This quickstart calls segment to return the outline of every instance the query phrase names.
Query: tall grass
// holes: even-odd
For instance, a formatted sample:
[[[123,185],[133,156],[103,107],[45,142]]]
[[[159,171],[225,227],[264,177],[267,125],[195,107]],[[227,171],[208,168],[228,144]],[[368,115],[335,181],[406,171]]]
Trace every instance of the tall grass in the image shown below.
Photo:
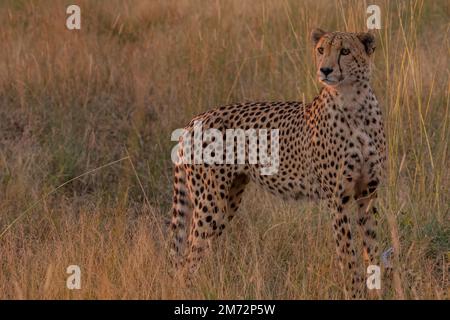
[[[206,260],[192,289],[180,286],[169,277],[166,259],[164,226],[171,200],[171,131],[185,125],[192,116],[214,106],[245,100],[310,100],[318,91],[309,40],[309,31],[317,26],[328,30],[361,31],[365,29],[366,1],[268,1],[210,1],[191,0],[79,1],[82,12],[82,31],[69,31],[65,27],[67,1],[11,1],[0,2],[0,38],[2,45],[0,52],[0,231],[9,228],[0,238],[0,298],[69,299],[146,298],[241,298],[290,299],[343,298],[342,282],[335,260],[329,213],[323,208],[308,204],[284,203],[251,185],[230,230],[215,243],[213,252]],[[373,85],[384,112],[389,148],[389,174],[380,196],[380,226],[383,248],[394,246],[396,250],[396,284],[384,293],[384,298],[448,299],[449,290],[448,273],[450,254],[450,159],[449,150],[450,130],[449,24],[450,8],[448,1],[372,1],[381,7],[383,28],[378,32]],[[82,290],[66,289],[66,267],[72,264],[80,265],[82,274]]]

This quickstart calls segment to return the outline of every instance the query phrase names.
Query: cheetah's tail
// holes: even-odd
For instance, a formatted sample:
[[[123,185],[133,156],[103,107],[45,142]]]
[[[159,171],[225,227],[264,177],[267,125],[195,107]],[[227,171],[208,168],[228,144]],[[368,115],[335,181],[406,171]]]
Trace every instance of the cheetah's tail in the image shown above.
[[[171,231],[171,235],[170,239],[171,243],[170,252],[170,257],[172,265],[176,268],[180,268],[184,264],[184,260],[187,237],[188,224],[189,224],[192,212],[192,206],[189,195],[189,192],[186,185],[186,172],[182,165],[176,165],[174,171],[173,199],[172,212],[172,218],[170,226]]]

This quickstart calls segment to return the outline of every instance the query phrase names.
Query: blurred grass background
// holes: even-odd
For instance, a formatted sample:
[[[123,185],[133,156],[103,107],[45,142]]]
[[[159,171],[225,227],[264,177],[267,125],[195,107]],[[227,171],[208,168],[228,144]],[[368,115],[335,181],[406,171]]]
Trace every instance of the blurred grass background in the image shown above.
[[[169,298],[333,299],[343,298],[342,285],[335,259],[329,215],[325,209],[308,204],[285,203],[251,186],[232,228],[214,246],[214,253],[204,262],[194,288],[181,288],[167,274],[164,225],[171,203],[172,166],[170,152],[175,143],[170,141],[170,132],[185,125],[192,116],[212,107],[236,101],[257,100],[311,100],[318,92],[309,39],[310,30],[318,26],[327,30],[364,31],[366,27],[366,7],[370,4],[380,5],[382,14],[382,28],[377,34],[373,85],[384,112],[389,150],[389,175],[380,196],[380,234],[384,249],[394,244],[396,251],[398,280],[394,288],[385,291],[383,298],[448,299],[450,247],[450,122],[449,31],[450,3],[445,0],[376,1],[274,0],[253,1],[151,0],[76,1],[81,8],[81,31],[68,31],[65,26],[67,1],[48,1],[5,0],[0,2],[0,38],[2,45],[0,52],[0,232],[11,226],[0,238],[0,298],[50,299]],[[82,290],[66,290],[66,267],[71,264],[80,265],[82,273]],[[124,157],[123,160],[77,178],[84,173]],[[76,179],[47,196],[50,192],[71,178]],[[40,199],[38,203],[12,225],[13,221]]]

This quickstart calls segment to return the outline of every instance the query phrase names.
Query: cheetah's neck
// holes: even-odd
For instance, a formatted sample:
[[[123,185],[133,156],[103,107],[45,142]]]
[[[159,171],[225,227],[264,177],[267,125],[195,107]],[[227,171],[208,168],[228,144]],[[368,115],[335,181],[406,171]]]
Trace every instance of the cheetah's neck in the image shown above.
[[[354,113],[358,112],[365,111],[364,109],[370,105],[377,104],[375,96],[371,87],[368,82],[357,82],[350,85],[342,86],[338,88],[328,87],[324,87],[321,93],[321,99],[327,103],[325,104],[333,104],[337,106],[340,110],[346,113]]]

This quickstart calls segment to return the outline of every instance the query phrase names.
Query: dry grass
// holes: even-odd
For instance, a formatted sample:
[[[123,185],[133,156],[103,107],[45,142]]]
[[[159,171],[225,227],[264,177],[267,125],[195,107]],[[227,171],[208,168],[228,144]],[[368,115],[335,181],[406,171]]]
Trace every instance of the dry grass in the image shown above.
[[[195,288],[180,288],[167,274],[164,245],[165,234],[161,232],[171,201],[170,131],[184,125],[193,115],[213,106],[241,100],[310,100],[318,91],[308,38],[309,31],[316,26],[331,30],[361,31],[365,28],[365,1],[206,1],[195,0],[77,1],[82,7],[82,31],[68,31],[65,27],[65,1],[11,1],[0,2],[0,41],[0,231],[36,202],[40,200],[0,238],[0,298],[67,299],[158,298],[244,298],[291,299],[342,298],[341,281],[335,261],[330,221],[326,211],[311,205],[286,204],[252,187],[247,193],[239,215],[201,269]],[[389,148],[389,178],[380,196],[381,239],[385,248],[393,244],[397,249],[399,281],[393,290],[386,292],[385,298],[446,299],[449,293],[450,225],[450,152],[449,1],[373,1],[381,6],[383,30],[379,31],[373,84],[384,110]],[[78,264],[82,271],[82,290],[66,290],[66,269],[69,264]],[[78,178],[47,196],[57,186],[88,171],[127,156],[131,157]]]

